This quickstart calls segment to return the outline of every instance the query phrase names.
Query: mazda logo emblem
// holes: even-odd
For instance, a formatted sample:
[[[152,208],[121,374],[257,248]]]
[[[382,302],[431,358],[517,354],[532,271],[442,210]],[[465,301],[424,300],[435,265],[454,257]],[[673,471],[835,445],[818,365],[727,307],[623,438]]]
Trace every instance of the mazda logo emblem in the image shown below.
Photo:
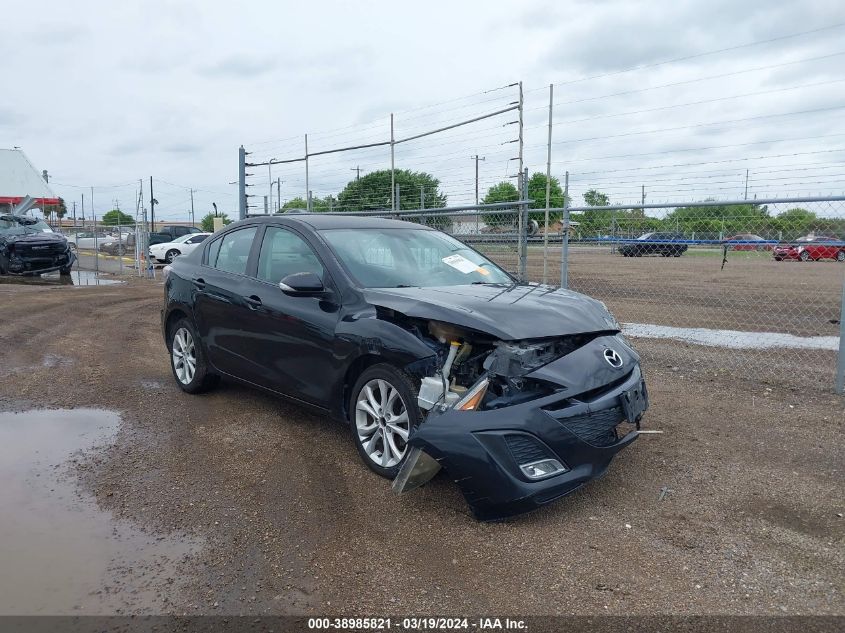
[[[606,348],[603,353],[604,358],[608,364],[617,369],[621,368],[623,364],[623,359],[614,349]]]

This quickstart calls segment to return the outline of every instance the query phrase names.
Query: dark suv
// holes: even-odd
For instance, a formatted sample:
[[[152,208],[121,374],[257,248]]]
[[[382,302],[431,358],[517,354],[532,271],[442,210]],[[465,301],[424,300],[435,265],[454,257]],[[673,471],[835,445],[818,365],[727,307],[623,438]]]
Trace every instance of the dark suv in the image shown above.
[[[680,257],[687,249],[686,238],[682,235],[677,233],[651,232],[641,236],[620,246],[618,250],[621,255],[627,257],[639,257],[645,255],[656,255]]]
[[[65,237],[56,233],[44,222],[35,218],[8,214],[0,216],[0,275],[10,274],[15,275],[35,275],[57,271],[64,275],[70,274],[71,268],[76,258],[72,252]]]

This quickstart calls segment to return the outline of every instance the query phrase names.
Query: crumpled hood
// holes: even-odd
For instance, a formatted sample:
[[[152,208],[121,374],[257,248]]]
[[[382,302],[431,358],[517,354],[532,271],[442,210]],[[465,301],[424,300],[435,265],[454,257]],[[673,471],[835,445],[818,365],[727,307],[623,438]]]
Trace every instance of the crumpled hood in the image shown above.
[[[364,289],[363,294],[370,304],[391,309],[411,317],[437,320],[481,331],[503,340],[517,340],[550,337],[618,329],[618,324],[600,302],[579,293],[540,285],[489,285],[488,284],[423,288]]]
[[[60,234],[44,232],[35,232],[21,235],[0,235],[0,239],[9,244],[22,244],[33,245],[44,244],[67,243],[66,238]]]

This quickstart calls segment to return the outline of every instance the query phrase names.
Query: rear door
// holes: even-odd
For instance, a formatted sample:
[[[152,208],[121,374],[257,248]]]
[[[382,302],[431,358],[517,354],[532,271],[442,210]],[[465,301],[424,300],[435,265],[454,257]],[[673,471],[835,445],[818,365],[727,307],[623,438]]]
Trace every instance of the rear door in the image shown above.
[[[211,243],[205,254],[205,260],[192,280],[195,287],[195,315],[198,329],[212,365],[220,371],[239,377],[244,377],[251,360],[245,350],[250,346],[242,326],[244,320],[250,313],[252,308],[244,299],[249,295],[250,267],[254,268],[254,247],[259,229],[258,225],[249,225],[222,234]]]

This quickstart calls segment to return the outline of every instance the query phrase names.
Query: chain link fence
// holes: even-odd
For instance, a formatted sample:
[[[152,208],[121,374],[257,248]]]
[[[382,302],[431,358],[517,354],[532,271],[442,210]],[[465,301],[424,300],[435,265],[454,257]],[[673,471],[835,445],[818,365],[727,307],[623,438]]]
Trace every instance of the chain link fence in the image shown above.
[[[841,339],[843,285],[845,274],[845,197],[804,198],[745,201],[652,204],[627,207],[576,207],[550,210],[549,231],[545,231],[544,215],[528,209],[529,199],[504,204],[394,212],[387,210],[367,213],[425,224],[446,231],[481,252],[522,280],[563,285],[606,302],[643,355],[647,366],[656,363],[705,376],[715,374],[740,374],[775,384],[813,386],[828,390],[834,379]]]

